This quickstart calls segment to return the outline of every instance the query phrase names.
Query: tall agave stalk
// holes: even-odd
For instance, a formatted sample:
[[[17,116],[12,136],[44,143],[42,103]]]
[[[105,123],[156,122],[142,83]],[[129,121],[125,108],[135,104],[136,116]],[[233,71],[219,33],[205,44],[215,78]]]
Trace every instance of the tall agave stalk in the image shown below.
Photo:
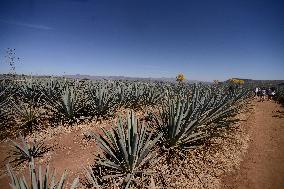
[[[56,181],[55,174],[50,172],[49,166],[46,166],[46,168],[44,172],[42,172],[42,169],[40,165],[37,172],[34,164],[34,160],[29,163],[29,172],[30,178],[29,176],[30,183],[28,183],[26,178],[24,176],[21,178],[17,177],[15,173],[12,170],[9,165],[7,165],[7,169],[11,180],[10,185],[12,189],[62,189],[64,188],[67,175],[67,172],[65,171],[58,182]],[[75,189],[77,186],[79,182],[79,177],[75,178],[70,188],[71,189]]]
[[[151,162],[155,159],[156,155],[153,151],[156,144],[162,135],[160,134],[154,138],[153,133],[148,134],[146,127],[143,122],[140,128],[138,126],[137,120],[133,112],[130,113],[132,114],[128,114],[126,128],[120,117],[116,128],[112,128],[112,132],[108,132],[103,129],[104,135],[95,135],[98,144],[104,153],[104,157],[100,158],[97,163],[100,165],[115,171],[116,173],[121,175],[125,175],[124,185],[128,187],[134,175],[140,172],[144,172],[143,168],[146,164]]]

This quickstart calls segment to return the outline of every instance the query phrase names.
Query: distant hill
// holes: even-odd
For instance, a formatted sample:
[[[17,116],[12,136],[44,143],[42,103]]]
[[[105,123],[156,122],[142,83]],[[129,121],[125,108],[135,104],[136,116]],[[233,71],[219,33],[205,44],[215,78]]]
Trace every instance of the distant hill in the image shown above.
[[[79,74],[73,75],[65,75],[61,76],[55,75],[57,76],[41,75],[33,75],[17,74],[19,75],[15,75],[16,79],[29,78],[49,78],[51,77],[56,78],[60,78],[64,77],[72,79],[87,80],[120,80],[127,81],[125,80],[132,81],[155,81],[172,82],[176,82],[176,79],[174,78],[160,77],[162,78],[155,78],[147,77],[149,78],[135,77],[117,76],[102,76],[84,75]],[[7,79],[11,79],[13,76],[10,74],[0,74],[0,80]],[[193,83],[201,82],[202,83],[209,83],[211,82],[207,82],[195,80],[186,80],[186,82]]]
[[[176,78],[166,78],[168,77],[155,78],[147,77],[149,78],[136,77],[116,76],[99,76],[85,75],[78,74],[74,75],[67,75],[59,76],[39,75],[34,75],[31,77],[36,78],[49,78],[51,77],[56,78],[67,77],[65,78],[84,80],[82,79],[91,80],[119,80],[140,81],[155,81],[172,82],[176,82]],[[245,81],[245,84],[251,85],[264,86],[269,86],[284,85],[284,80],[258,80],[239,78],[233,78],[236,79],[240,79]],[[0,80],[7,79],[11,78],[13,76],[10,74],[0,74]],[[203,83],[210,84],[211,82],[202,81],[196,80],[186,80],[186,82],[191,83]],[[29,75],[22,74],[14,76],[18,79],[25,78],[30,78],[31,76]],[[225,83],[230,81],[226,80]]]

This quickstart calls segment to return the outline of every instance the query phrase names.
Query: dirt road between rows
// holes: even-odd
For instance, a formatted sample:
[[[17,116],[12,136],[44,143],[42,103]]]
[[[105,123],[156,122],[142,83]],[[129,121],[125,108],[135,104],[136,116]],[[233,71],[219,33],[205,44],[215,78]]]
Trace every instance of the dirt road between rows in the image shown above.
[[[232,173],[226,174],[222,180],[222,188],[225,189],[284,189],[284,107],[271,101],[259,102],[255,99],[254,104],[254,110],[248,122],[248,131],[250,136],[249,147],[246,153],[239,169]]]

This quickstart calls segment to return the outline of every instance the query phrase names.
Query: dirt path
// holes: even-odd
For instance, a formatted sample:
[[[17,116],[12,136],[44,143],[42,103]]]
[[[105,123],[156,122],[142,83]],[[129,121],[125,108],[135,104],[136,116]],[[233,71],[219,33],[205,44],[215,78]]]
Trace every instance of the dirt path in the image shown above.
[[[284,189],[284,108],[273,102],[260,102],[254,101],[255,109],[248,122],[250,139],[248,150],[244,157],[239,170],[233,173],[227,174],[223,179],[223,188],[226,189]]]

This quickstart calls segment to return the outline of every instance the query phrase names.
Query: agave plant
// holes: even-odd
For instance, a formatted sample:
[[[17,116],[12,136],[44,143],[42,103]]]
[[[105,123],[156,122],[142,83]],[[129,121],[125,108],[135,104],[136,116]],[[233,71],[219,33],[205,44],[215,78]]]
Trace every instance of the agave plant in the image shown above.
[[[118,102],[119,106],[123,106],[126,105],[126,100],[127,102],[126,95],[126,87],[124,83],[117,82],[115,87],[116,89],[116,93],[118,100]]]
[[[134,84],[130,84],[126,90],[127,90],[126,95],[126,107],[129,107],[135,109],[139,108],[143,103],[143,96],[145,92],[145,86],[141,83],[132,83]]]
[[[6,93],[6,89],[2,90],[4,91],[0,91],[0,117],[1,119],[4,115],[4,113],[5,107],[8,102],[8,100],[5,93]]]
[[[40,83],[40,90],[44,95],[42,97],[43,104],[47,102],[49,102],[50,99],[48,98],[52,98],[52,100],[59,101],[60,99],[61,93],[63,86],[61,86],[59,81],[54,79],[55,78],[50,78],[52,79],[44,80]]]
[[[91,85],[88,90],[88,104],[90,107],[91,112],[92,110],[93,115],[99,118],[103,117],[103,118],[107,116],[112,115],[118,104],[118,100],[116,94],[110,90],[106,84],[100,84],[96,86],[92,85]]]
[[[62,95],[61,93],[58,97],[55,93],[54,96],[47,96],[46,94],[46,98],[47,98],[49,103],[53,110],[60,115],[64,116],[66,118],[70,121],[74,121],[80,114],[80,110],[84,108],[84,104],[82,103],[80,98],[78,94],[79,92],[79,88],[78,90],[77,86],[70,86],[67,84],[63,87],[62,91]]]
[[[61,110],[60,112],[64,113],[67,117],[71,119],[75,117],[76,112],[76,108],[79,108],[76,105],[77,99],[77,95],[75,90],[71,87],[70,88],[67,86],[63,93],[60,103],[61,106],[59,106]]]
[[[39,116],[39,112],[34,106],[33,100],[28,103],[19,102],[17,105],[14,101],[12,104],[13,104],[13,108],[17,111],[16,112],[20,117],[22,124],[20,125],[25,127],[23,128],[27,128],[27,130],[31,133],[34,127],[36,127],[38,122]]]
[[[166,149],[180,148],[184,149],[191,148],[195,147],[195,144],[207,136],[205,132],[199,130],[198,128],[201,124],[200,119],[201,115],[205,110],[201,108],[200,101],[200,96],[201,89],[197,85],[192,89],[193,93],[190,97],[180,93],[176,96],[172,96],[172,99],[169,99],[166,104],[163,105],[158,116],[153,114],[150,116],[153,121],[154,125],[151,126],[155,127],[158,131],[158,132],[163,133],[162,143]]]
[[[35,79],[29,79],[19,85],[19,89],[18,94],[24,102],[29,102],[31,100],[38,104],[39,103],[41,99],[42,93],[40,89],[39,81]]]
[[[278,88],[276,90],[276,94],[274,99],[280,103],[280,104],[284,104],[284,87],[282,86],[278,86]]]
[[[30,183],[27,183],[26,179],[25,177],[19,178],[15,175],[15,174],[11,169],[9,165],[7,165],[7,168],[11,181],[10,185],[12,189],[62,189],[64,188],[67,175],[67,174],[66,170],[61,177],[59,182],[56,182],[55,175],[54,173],[50,173],[49,166],[47,165],[45,170],[43,173],[40,165],[37,172],[34,163],[34,161],[30,161],[32,162],[29,162],[29,167]],[[79,182],[79,177],[75,178],[70,188],[71,189],[75,189],[77,186]]]
[[[7,98],[10,96],[10,92],[9,91],[11,87],[8,87],[10,86],[6,84],[5,81],[1,81],[0,84],[0,107],[5,106],[3,105],[7,102]]]
[[[12,153],[9,158],[13,158],[13,160],[9,162],[13,163],[17,163],[17,165],[18,165],[26,161],[31,162],[34,158],[39,157],[40,157],[50,149],[46,147],[43,142],[38,142],[34,141],[30,144],[26,142],[22,135],[20,135],[20,138],[22,143],[21,144],[14,142],[16,141],[10,140],[13,148]]]
[[[248,90],[244,89],[242,90],[234,91],[233,93],[225,94],[222,92],[217,95],[212,94],[202,101],[203,105],[203,111],[201,115],[201,122],[205,125],[209,125],[213,123],[218,123],[223,120],[232,116],[238,112],[240,108],[246,101],[246,100],[249,96]]]
[[[225,95],[218,92],[207,87],[203,87],[195,85],[192,90],[192,94],[186,98],[181,96],[168,101],[168,103],[162,107],[159,115],[152,118],[154,123],[153,126],[157,128],[158,132],[163,133],[162,141],[166,149],[178,148],[187,149],[195,147],[202,140],[208,136],[208,130],[212,129],[211,125],[218,123],[236,113],[238,109],[238,103],[243,98],[245,93],[241,93],[233,96],[231,95]]]
[[[131,182],[134,175],[138,173],[145,172],[144,167],[147,163],[151,163],[155,159],[156,155],[153,151],[156,144],[162,135],[162,133],[155,137],[152,131],[149,135],[146,127],[143,122],[141,126],[142,127],[138,128],[138,122],[133,112],[127,116],[127,122],[126,129],[124,124],[120,118],[118,122],[117,127],[112,129],[112,133],[104,130],[103,129],[104,135],[95,135],[98,144],[104,153],[103,157],[99,158],[97,164],[109,169],[113,170],[118,175],[107,175],[112,176],[125,175],[124,183],[124,187],[128,187]]]
[[[16,90],[17,89],[12,86],[11,87],[11,83],[7,83],[5,80],[0,82],[0,120],[8,113],[7,108],[8,110],[8,105],[10,105],[11,99]]]
[[[154,119],[154,125],[159,133],[163,133],[162,142],[165,148],[169,149],[179,147],[185,148],[190,147],[192,148],[194,143],[202,139],[206,136],[204,132],[197,130],[198,126],[198,116],[194,119],[190,119],[189,120],[191,107],[187,104],[188,102],[184,100],[170,100],[167,106],[164,106],[160,112],[159,116],[154,116],[153,121]],[[196,112],[191,112],[193,114]]]
[[[162,102],[165,95],[164,90],[162,88],[155,85],[150,85],[145,88],[144,93],[142,97],[142,100],[144,105],[152,105],[150,106],[156,105]]]

